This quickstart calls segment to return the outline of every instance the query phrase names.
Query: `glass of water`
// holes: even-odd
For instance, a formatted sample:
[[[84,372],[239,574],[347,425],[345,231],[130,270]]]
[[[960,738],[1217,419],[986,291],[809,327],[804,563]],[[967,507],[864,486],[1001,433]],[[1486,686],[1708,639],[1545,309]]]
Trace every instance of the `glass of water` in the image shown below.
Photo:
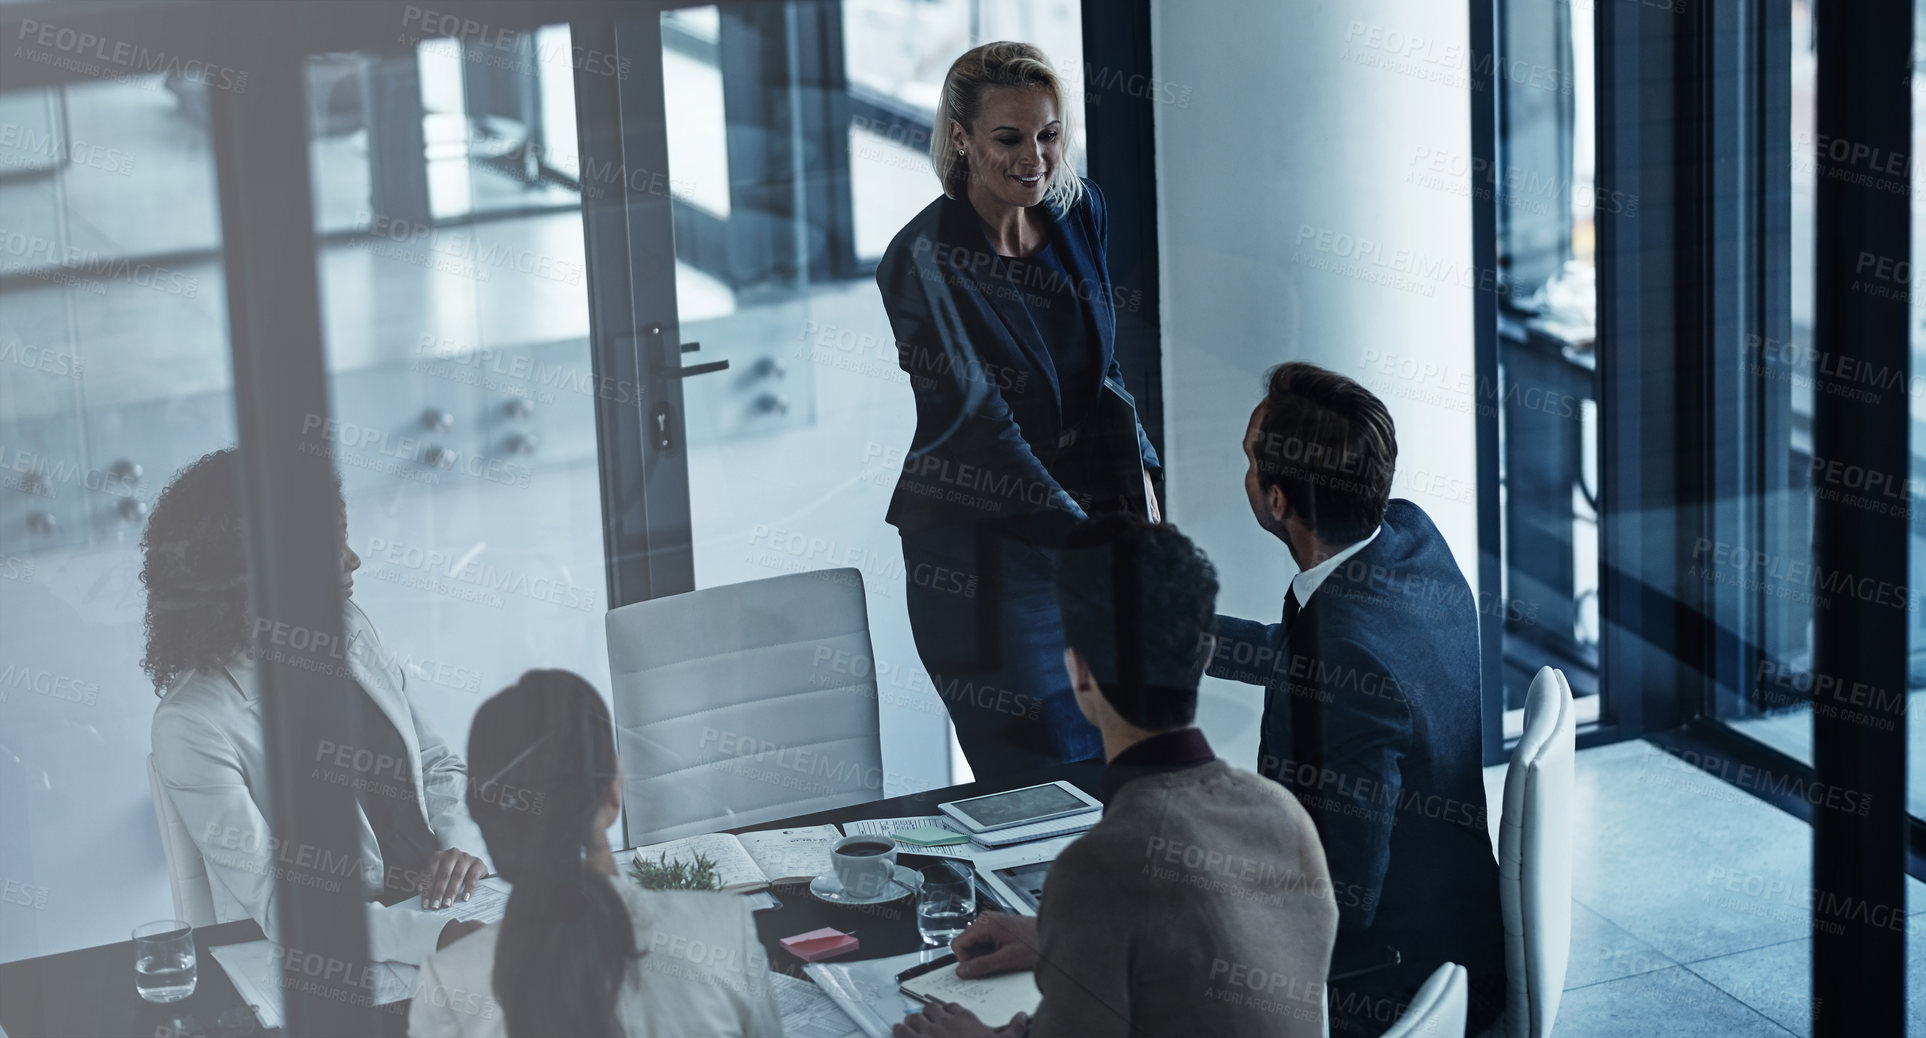
[[[926,945],[946,946],[973,921],[978,911],[973,872],[968,864],[959,862],[940,862],[920,869],[922,883],[916,897],[917,927]]]
[[[156,1003],[169,1003],[186,999],[195,992],[197,980],[197,960],[191,925],[178,920],[162,920],[141,925],[133,930],[137,991],[144,1000]]]

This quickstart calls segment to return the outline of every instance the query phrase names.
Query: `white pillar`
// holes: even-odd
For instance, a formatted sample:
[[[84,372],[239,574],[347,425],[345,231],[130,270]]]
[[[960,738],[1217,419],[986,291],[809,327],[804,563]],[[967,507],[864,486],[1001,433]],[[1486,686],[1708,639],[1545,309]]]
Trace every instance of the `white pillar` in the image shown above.
[[[1156,112],[1164,354],[1166,460],[1171,518],[1209,553],[1220,569],[1222,610],[1275,622],[1293,565],[1282,544],[1255,526],[1242,488],[1241,431],[1262,393],[1261,373],[1282,360],[1310,360],[1356,378],[1384,399],[1397,425],[1400,455],[1393,495],[1417,501],[1435,520],[1476,591],[1475,410],[1498,402],[1478,389],[1473,364],[1473,291],[1490,289],[1491,270],[1473,262],[1468,81],[1474,76],[1466,5],[1436,0],[1159,0],[1153,6],[1153,50],[1158,78],[1174,86]],[[1254,762],[1259,689],[1210,680],[1203,715],[1226,757],[1245,767]]]

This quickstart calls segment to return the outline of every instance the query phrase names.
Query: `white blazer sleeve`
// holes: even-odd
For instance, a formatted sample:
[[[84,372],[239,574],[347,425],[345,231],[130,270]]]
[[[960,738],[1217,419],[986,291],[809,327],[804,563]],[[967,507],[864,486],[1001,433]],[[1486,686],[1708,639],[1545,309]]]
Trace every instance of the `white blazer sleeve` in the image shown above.
[[[277,881],[284,861],[304,873],[315,866],[357,899],[361,896],[365,863],[351,858],[336,865],[319,854],[281,845],[274,837],[249,788],[240,752],[221,727],[191,707],[158,709],[151,729],[156,773],[205,860],[211,882],[221,884],[242,905],[270,939],[279,942]],[[369,903],[369,936],[373,959],[418,963],[434,952],[447,916],[421,911],[406,902],[390,907]]]
[[[210,880],[231,893],[270,938],[278,941],[277,853],[281,850],[249,789],[239,750],[220,726],[191,709],[165,704],[156,713],[151,730],[154,765],[164,795],[169,797],[204,859]],[[343,885],[360,883],[359,873],[352,868],[340,878]]]
[[[441,849],[456,848],[482,858],[492,874],[494,870],[481,834],[466,808],[465,799],[468,776],[464,760],[446,742],[426,719],[413,698],[404,688],[420,747],[422,767],[419,783],[431,826]]]

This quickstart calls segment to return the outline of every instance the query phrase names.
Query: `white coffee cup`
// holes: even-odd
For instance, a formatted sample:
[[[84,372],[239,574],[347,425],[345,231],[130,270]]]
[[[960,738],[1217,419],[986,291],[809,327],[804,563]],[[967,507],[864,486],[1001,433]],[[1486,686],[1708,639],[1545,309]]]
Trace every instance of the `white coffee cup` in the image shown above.
[[[859,898],[875,897],[885,892],[893,879],[896,860],[896,846],[888,836],[858,836],[845,837],[833,846],[831,853],[832,866],[846,893]]]

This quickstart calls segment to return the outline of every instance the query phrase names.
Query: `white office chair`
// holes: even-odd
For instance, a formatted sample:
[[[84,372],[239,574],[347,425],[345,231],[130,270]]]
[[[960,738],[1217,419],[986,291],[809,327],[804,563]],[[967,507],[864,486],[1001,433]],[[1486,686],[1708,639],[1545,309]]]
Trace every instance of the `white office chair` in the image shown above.
[[[808,572],[701,590],[611,609],[606,618],[618,751],[624,768],[625,830],[630,846],[642,845],[881,799],[883,786],[877,684],[861,574],[854,567]]]
[[[1385,1038],[1463,1038],[1468,1010],[1468,981],[1466,967],[1446,961],[1434,971],[1413,997],[1403,1016],[1384,1034]]]
[[[217,921],[213,895],[204,858],[160,781],[150,753],[147,759],[147,772],[163,849],[168,864],[175,917],[197,927],[214,925]]]
[[[1501,898],[1506,945],[1507,1003],[1499,1029],[1504,1038],[1543,1038],[1552,1032],[1567,972],[1572,922],[1572,816],[1574,805],[1575,710],[1568,683],[1561,671],[1545,666],[1536,674],[1527,695],[1522,736],[1512,754],[1506,775],[1499,847]]]

